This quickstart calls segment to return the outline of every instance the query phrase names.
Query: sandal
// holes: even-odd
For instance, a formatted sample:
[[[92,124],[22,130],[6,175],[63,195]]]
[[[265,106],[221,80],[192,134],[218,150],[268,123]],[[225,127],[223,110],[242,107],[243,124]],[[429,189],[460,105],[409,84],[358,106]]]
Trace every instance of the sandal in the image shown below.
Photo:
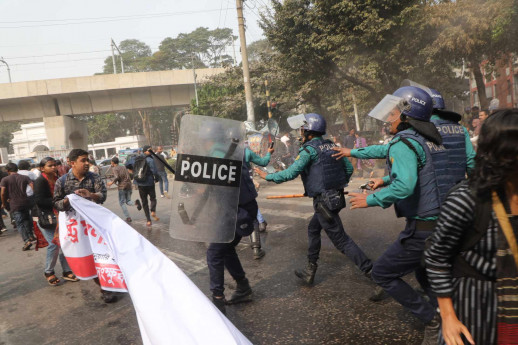
[[[31,250],[29,249],[32,247],[32,243],[31,241],[27,241],[23,247],[22,250],[23,251]]]
[[[53,286],[57,286],[60,282],[60,280],[56,277],[54,273],[49,273],[51,274],[45,273],[45,276],[49,284],[49,285]]]
[[[161,219],[157,217],[155,212],[151,212],[151,216],[153,217],[155,221],[159,221]]]
[[[72,271],[68,271],[70,272],[63,272],[63,279],[68,281],[75,282],[79,281],[79,280]]]

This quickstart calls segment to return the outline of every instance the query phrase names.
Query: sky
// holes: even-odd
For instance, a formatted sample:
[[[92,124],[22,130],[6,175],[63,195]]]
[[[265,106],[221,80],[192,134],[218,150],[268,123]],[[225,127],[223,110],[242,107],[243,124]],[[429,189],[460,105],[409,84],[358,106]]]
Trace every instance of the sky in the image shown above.
[[[105,58],[111,55],[110,44],[111,37],[117,44],[124,39],[138,39],[149,45],[153,52],[157,51],[161,41],[167,37],[175,37],[181,33],[188,33],[201,26],[211,29],[226,27],[233,29],[234,35],[238,36],[238,27],[235,0],[92,0],[86,1],[68,0],[64,1],[48,0],[0,0],[0,56],[10,65],[12,82],[84,76],[88,76],[102,71]],[[262,31],[258,25],[259,13],[269,4],[269,0],[246,0],[244,9],[247,31],[246,36],[247,44],[263,38]],[[6,66],[0,62],[0,84],[9,82]],[[239,62],[239,41],[235,41],[235,54]],[[227,53],[233,57],[234,50],[230,46]]]

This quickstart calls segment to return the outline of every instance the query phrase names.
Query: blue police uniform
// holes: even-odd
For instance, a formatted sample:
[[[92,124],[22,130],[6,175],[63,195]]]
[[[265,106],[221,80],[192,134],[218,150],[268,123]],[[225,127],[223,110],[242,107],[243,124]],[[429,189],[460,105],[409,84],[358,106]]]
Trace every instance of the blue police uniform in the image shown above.
[[[332,219],[327,219],[318,209],[318,203],[322,202],[322,194],[329,191],[343,190],[353,173],[353,168],[350,162],[345,158],[339,161],[331,156],[336,152],[331,149],[336,145],[330,141],[317,137],[305,143],[300,149],[298,157],[294,163],[285,170],[266,175],[266,180],[280,183],[294,179],[300,174],[305,188],[306,194],[313,199],[313,204],[315,212],[308,226],[308,261],[314,264],[318,261],[321,244],[321,230],[324,229],[329,238],[337,249],[350,258],[360,270],[366,273],[372,268],[372,263],[364,253],[346,233],[339,215],[340,210],[345,207],[345,203],[341,208],[331,211]]]
[[[397,301],[408,309],[417,317],[426,323],[430,322],[436,314],[437,301],[431,294],[424,269],[420,265],[426,239],[432,234],[442,201],[450,188],[464,177],[468,167],[466,151],[461,144],[465,141],[463,132],[458,133],[458,129],[439,131],[444,144],[440,145],[430,142],[412,128],[398,133],[388,145],[374,146],[351,151],[351,156],[359,158],[386,158],[390,174],[383,180],[388,187],[367,197],[367,205],[387,207],[394,203],[397,217],[406,217],[406,226],[397,239],[373,265],[372,279]],[[429,303],[400,277],[414,271],[418,281],[431,297]],[[460,172],[459,166],[464,168],[464,172]]]
[[[243,160],[237,218],[235,238],[231,243],[211,243],[207,250],[207,261],[209,270],[210,282],[210,290],[214,296],[223,296],[224,288],[224,270],[226,267],[231,276],[238,282],[245,280],[245,273],[238,256],[235,248],[241,240],[243,236],[248,236],[254,231],[254,221],[257,216],[258,206],[256,201],[257,193],[249,174],[249,166],[247,162]]]

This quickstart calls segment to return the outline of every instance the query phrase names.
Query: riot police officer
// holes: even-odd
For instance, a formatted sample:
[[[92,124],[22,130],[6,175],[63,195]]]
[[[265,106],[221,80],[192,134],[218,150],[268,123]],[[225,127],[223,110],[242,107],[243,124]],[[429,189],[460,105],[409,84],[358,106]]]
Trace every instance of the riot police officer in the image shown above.
[[[285,170],[270,174],[257,169],[257,173],[268,181],[280,183],[295,179],[300,173],[304,186],[306,195],[312,198],[315,212],[308,226],[308,262],[306,268],[295,271],[295,275],[308,285],[313,284],[321,245],[321,231],[323,228],[336,248],[349,257],[364,274],[369,275],[372,267],[372,262],[346,233],[338,213],[345,207],[345,201],[343,193],[343,189],[347,184],[353,172],[353,167],[347,158],[338,161],[332,158],[334,144],[329,140],[325,140],[321,137],[326,133],[326,121],[320,114],[311,113],[288,118],[288,122],[292,128],[301,130],[302,140],[302,146],[294,163]]]
[[[379,206],[386,208],[394,204],[397,217],[406,217],[406,226],[397,239],[374,264],[371,278],[391,296],[426,324],[424,344],[436,344],[440,325],[440,318],[436,311],[437,303],[432,295],[429,302],[400,278],[414,271],[418,281],[425,291],[429,291],[426,275],[420,264],[426,240],[434,229],[442,199],[452,185],[453,178],[437,178],[437,171],[447,171],[451,163],[455,163],[454,159],[466,159],[462,158],[449,157],[446,148],[442,145],[443,139],[434,124],[430,122],[433,106],[431,97],[425,90],[412,86],[405,86],[395,91],[393,95],[388,95],[368,114],[372,117],[390,123],[390,132],[395,135],[388,145],[377,145],[355,150],[337,149],[341,153],[334,155],[339,159],[349,155],[360,159],[373,158],[386,158],[390,174],[382,179],[374,179],[372,189],[387,185],[388,187],[368,196],[364,194],[350,193],[352,209]]]
[[[443,144],[447,150],[448,158],[448,166],[447,170],[439,171],[437,174],[439,178],[448,178],[452,181],[447,185],[453,186],[465,178],[466,172],[469,176],[475,165],[475,159],[476,153],[471,142],[468,130],[463,126],[459,124],[462,119],[461,115],[455,112],[446,110],[446,106],[443,98],[439,91],[433,89],[429,89],[433,102],[433,112],[430,120],[437,128],[443,140]],[[443,192],[441,195],[445,195]]]
[[[246,147],[244,157],[244,164],[249,171],[251,170],[250,163],[252,163],[262,167],[267,166],[270,160],[271,155],[274,151],[273,147],[268,149],[267,154],[263,157],[261,157],[255,153],[248,147]],[[265,254],[264,250],[261,248],[260,231],[259,226],[255,227],[254,225],[254,230],[250,236],[251,246],[253,250],[254,259],[261,259]]]

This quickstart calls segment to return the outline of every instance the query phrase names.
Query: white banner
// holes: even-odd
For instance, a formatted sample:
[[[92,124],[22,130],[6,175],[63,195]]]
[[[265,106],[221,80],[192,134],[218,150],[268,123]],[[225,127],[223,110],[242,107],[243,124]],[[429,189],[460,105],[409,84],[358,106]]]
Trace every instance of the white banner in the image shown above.
[[[114,291],[128,291],[133,302],[144,344],[243,344],[252,344],[212,303],[180,269],[158,249],[126,223],[106,208],[72,194],[67,196],[75,211],[60,212],[59,221],[61,246],[69,264],[76,275],[82,279],[90,279],[98,276],[103,289]]]

